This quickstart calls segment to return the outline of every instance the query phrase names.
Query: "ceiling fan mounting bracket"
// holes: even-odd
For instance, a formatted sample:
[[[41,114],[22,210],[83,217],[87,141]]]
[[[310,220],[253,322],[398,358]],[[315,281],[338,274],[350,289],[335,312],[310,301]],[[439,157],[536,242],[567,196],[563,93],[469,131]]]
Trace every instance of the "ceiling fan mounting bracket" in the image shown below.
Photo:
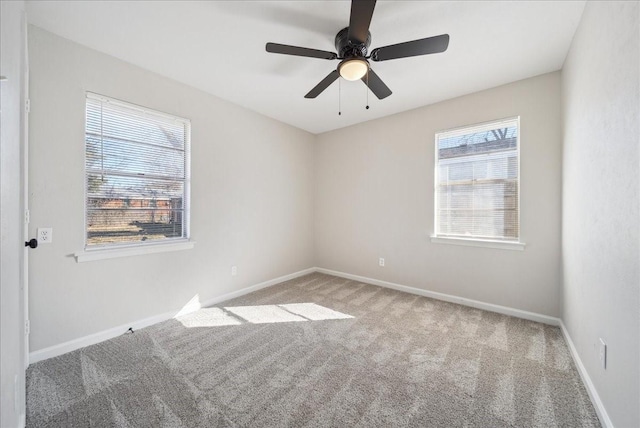
[[[345,27],[336,34],[335,41],[335,45],[339,58],[357,58],[366,57],[371,41],[371,35],[369,31],[367,34],[367,38],[364,43],[356,44],[349,41],[348,36],[349,27]]]

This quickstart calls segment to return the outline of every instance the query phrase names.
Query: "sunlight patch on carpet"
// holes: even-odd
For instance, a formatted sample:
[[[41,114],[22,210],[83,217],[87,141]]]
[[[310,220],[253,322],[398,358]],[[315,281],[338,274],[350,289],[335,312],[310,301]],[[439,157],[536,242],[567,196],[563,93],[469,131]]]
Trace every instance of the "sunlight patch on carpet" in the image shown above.
[[[257,324],[272,323],[313,321],[324,320],[353,318],[353,317],[313,303],[298,303],[294,304],[270,305],[226,307],[224,309],[242,318],[250,323]]]
[[[215,327],[222,326],[239,325],[243,323],[242,321],[220,308],[204,308],[186,315],[176,317],[176,320],[180,322],[183,326],[188,328],[199,327]]]
[[[270,305],[240,306],[219,308],[220,307],[205,308],[174,317],[186,328],[203,327],[215,327],[239,325],[248,323],[255,324],[333,320],[354,318],[354,317],[314,303],[291,303],[293,304]]]

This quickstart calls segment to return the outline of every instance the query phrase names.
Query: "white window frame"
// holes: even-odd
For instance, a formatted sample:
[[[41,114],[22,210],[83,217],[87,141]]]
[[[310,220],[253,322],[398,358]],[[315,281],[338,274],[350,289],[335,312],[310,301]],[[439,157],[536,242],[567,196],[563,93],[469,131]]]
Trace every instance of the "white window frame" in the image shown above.
[[[436,132],[434,138],[434,186],[433,190],[434,204],[434,215],[433,232],[430,237],[432,243],[458,245],[522,251],[526,244],[522,242],[521,213],[521,194],[520,190],[521,184],[521,131],[520,116],[516,116],[476,124],[463,126],[451,129]],[[438,203],[439,163],[438,140],[444,138],[448,138],[473,133],[488,131],[498,128],[502,125],[517,122],[517,144],[516,148],[518,171],[517,181],[518,229],[518,238],[513,240],[506,240],[490,239],[472,236],[468,237],[437,234],[438,226]],[[488,156],[496,158],[504,155],[500,153]],[[468,158],[473,158],[475,155],[469,155]],[[478,155],[486,158],[488,155]]]
[[[158,116],[183,123],[185,127],[185,174],[183,198],[184,210],[184,222],[185,236],[178,238],[169,238],[145,242],[120,243],[91,246],[87,246],[87,225],[88,211],[87,202],[88,198],[86,180],[87,182],[86,152],[85,148],[85,164],[83,169],[84,191],[84,214],[83,223],[84,249],[73,254],[78,263],[89,261],[173,251],[192,249],[195,243],[191,240],[190,219],[191,161],[191,123],[189,119],[176,116],[102,95],[86,91],[85,106],[86,111],[86,100],[93,99],[139,111],[149,115]],[[86,117],[85,119],[83,137],[86,135]]]

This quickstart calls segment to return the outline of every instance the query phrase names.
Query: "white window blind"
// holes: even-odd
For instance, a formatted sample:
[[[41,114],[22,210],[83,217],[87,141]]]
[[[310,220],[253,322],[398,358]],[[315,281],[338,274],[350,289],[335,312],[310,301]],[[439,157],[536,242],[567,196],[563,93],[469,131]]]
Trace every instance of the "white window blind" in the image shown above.
[[[189,166],[190,124],[188,120],[174,117],[158,112],[98,95],[88,93],[86,103],[85,165],[86,173],[86,248],[92,248],[115,245],[156,243],[161,241],[187,239],[189,235],[189,196],[190,174]]]
[[[436,159],[435,224],[436,236],[511,241],[519,242],[519,118],[514,118],[440,133],[436,134]]]

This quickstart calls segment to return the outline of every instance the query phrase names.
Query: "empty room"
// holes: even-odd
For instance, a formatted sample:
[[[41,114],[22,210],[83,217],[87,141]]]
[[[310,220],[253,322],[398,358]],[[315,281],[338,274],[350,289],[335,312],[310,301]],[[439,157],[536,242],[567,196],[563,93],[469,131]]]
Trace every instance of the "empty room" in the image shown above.
[[[0,5],[1,370],[0,427],[640,427],[640,1],[381,1],[367,0],[299,1],[2,1]]]

